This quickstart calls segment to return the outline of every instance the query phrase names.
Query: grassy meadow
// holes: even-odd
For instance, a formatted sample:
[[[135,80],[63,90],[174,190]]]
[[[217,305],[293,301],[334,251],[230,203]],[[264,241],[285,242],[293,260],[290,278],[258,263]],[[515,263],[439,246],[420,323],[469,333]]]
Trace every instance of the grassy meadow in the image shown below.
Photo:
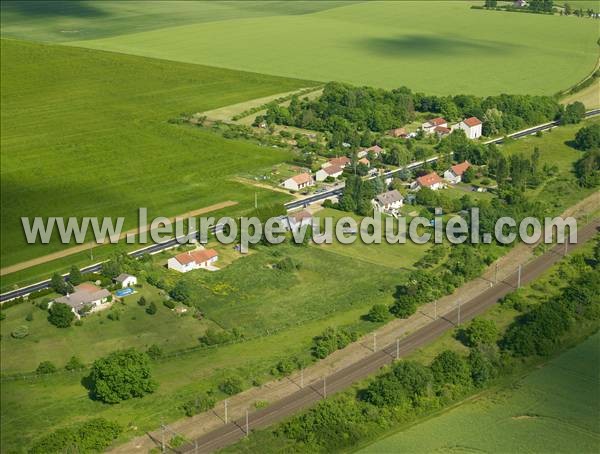
[[[233,17],[222,21],[194,23],[91,40],[85,39],[67,43],[73,45],[166,59],[322,81],[336,80],[390,88],[404,85],[414,90],[435,94],[453,94],[466,93],[480,95],[504,93],[553,94],[579,81],[593,69],[597,58],[598,27],[594,21],[547,16],[470,9],[472,3],[460,1],[404,1],[400,2],[364,2],[307,14],[254,17]]]
[[[598,423],[598,408],[600,404],[600,389],[597,384],[600,377],[600,334],[595,334],[583,343],[571,349],[521,380],[513,388],[487,393],[472,401],[463,404],[437,417],[425,421],[359,450],[360,454],[395,452],[427,453],[434,452],[515,452],[592,453],[597,451],[600,434]]]
[[[126,216],[125,228],[136,227],[138,207],[147,207],[150,215],[172,216],[227,200],[245,203],[253,199],[256,190],[229,180],[231,176],[243,170],[268,166],[286,159],[289,155],[282,151],[257,147],[247,143],[225,140],[207,131],[167,123],[182,112],[195,112],[305,86],[307,82],[75,48],[2,40],[1,184],[3,217],[1,254],[3,267],[60,249],[62,244],[26,246],[20,222],[20,216]]]

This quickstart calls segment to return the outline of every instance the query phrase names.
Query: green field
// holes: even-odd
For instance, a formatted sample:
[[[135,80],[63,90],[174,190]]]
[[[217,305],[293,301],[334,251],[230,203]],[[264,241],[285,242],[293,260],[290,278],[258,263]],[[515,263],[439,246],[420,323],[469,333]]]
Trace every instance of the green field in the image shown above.
[[[358,451],[365,454],[372,453],[405,452],[418,453],[445,452],[517,452],[590,453],[597,452],[600,435],[598,423],[598,409],[600,405],[600,334],[596,334],[583,343],[558,357],[520,381],[512,388],[485,394],[476,400],[466,403],[444,414],[409,428]]]
[[[195,112],[305,86],[307,82],[81,49],[2,40],[1,184],[3,217],[1,254],[3,267],[62,248],[60,243],[24,247],[25,240],[20,223],[20,216],[125,216],[128,227],[135,227],[138,207],[148,207],[150,215],[172,216],[227,200],[249,203],[257,190],[228,180],[236,173],[280,162],[290,156],[285,152],[222,139],[216,135],[198,128],[169,124],[168,120],[184,112]]]
[[[594,21],[578,21],[565,18],[469,9],[471,3],[446,1],[361,3],[302,15],[285,15],[269,17],[235,17],[223,21],[195,23],[93,40],[82,40],[68,43],[74,45],[187,62],[323,81],[335,80],[390,88],[405,85],[414,90],[437,94],[467,93],[481,95],[503,93],[552,94],[579,81],[593,69],[597,56],[598,27]]]

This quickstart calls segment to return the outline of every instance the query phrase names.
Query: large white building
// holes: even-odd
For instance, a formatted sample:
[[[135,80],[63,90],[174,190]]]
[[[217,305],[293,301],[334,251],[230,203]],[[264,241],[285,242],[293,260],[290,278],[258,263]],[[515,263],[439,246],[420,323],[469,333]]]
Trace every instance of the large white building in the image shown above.
[[[471,166],[467,160],[462,163],[458,164],[452,166],[444,172],[444,177],[449,183],[454,184],[460,183],[462,180],[462,176],[467,169]]]
[[[372,201],[375,210],[381,212],[396,212],[403,204],[403,197],[398,190],[392,190],[377,195]]]
[[[421,128],[422,128],[425,133],[434,133],[436,128],[440,127],[443,128],[448,128],[448,124],[446,120],[445,119],[440,117],[436,117],[422,124]]]
[[[467,138],[472,139],[476,139],[482,136],[482,123],[477,117],[471,117],[464,120],[459,123],[458,128],[464,130]]]
[[[190,251],[179,254],[177,256],[173,257],[168,260],[167,267],[183,273],[202,268],[209,268],[212,264],[218,260],[218,254],[216,250],[212,249],[204,249],[202,250]]]
[[[314,185],[314,182],[310,174],[306,173],[301,173],[285,180],[282,184],[283,187],[290,190],[297,191],[310,186]]]

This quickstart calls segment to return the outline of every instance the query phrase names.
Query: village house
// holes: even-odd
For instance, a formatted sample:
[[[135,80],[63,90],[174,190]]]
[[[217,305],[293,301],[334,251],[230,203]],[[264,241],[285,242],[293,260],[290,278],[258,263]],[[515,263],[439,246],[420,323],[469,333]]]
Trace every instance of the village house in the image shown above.
[[[359,165],[360,164],[364,164],[365,166],[370,167],[370,161],[366,158],[362,158],[358,160]]]
[[[341,176],[343,172],[343,168],[339,166],[332,165],[321,169],[316,172],[315,177],[316,181],[320,182],[325,181],[328,177],[335,178]]]
[[[123,273],[122,273],[114,279],[115,283],[121,285],[121,288],[125,288],[133,286],[137,284],[137,279],[135,276]]]
[[[459,123],[458,128],[464,130],[467,137],[468,138],[473,140],[481,137],[482,133],[482,122],[478,118],[474,117],[469,118],[465,119]]]
[[[411,187],[414,189],[428,188],[435,191],[435,190],[442,189],[445,187],[444,183],[437,173],[433,172],[426,175],[419,177],[412,183]]]
[[[405,128],[396,128],[389,131],[388,132],[389,135],[396,138],[406,138],[408,135],[408,133]]]
[[[301,228],[305,225],[312,225],[312,214],[306,210],[302,210],[289,215],[288,215],[287,219],[289,228],[292,231],[296,231]]]
[[[284,188],[295,191],[298,191],[304,188],[312,186],[314,182],[310,174],[305,172],[294,176],[286,180],[281,184]]]
[[[446,120],[440,117],[436,117],[422,124],[421,128],[422,128],[425,133],[429,133],[430,134],[434,132],[435,128],[440,127],[447,128],[448,124]]]
[[[360,158],[366,157],[370,153],[371,153],[376,156],[379,156],[383,151],[383,147],[382,149],[379,145],[375,145],[368,148],[361,150],[357,153],[357,157]]]
[[[449,183],[454,184],[460,183],[462,180],[462,176],[467,169],[472,165],[467,161],[452,166],[444,172],[444,179],[448,181]]]
[[[321,165],[321,168],[325,168],[330,166],[345,167],[351,164],[351,159],[345,156],[341,156],[343,157],[339,157],[333,158]]]
[[[77,318],[79,319],[81,315],[90,312],[94,312],[102,310],[109,306],[109,297],[111,297],[111,293],[107,290],[90,283],[83,283],[74,287],[74,292],[54,300],[55,303],[60,303],[68,305]]]
[[[433,130],[439,137],[443,137],[449,135],[452,131],[451,129],[443,126],[438,126],[433,129]]]
[[[403,206],[403,201],[404,199],[400,192],[396,190],[392,190],[377,195],[372,201],[372,204],[375,210],[381,212],[388,212],[393,214],[397,214],[398,209]]]
[[[190,251],[179,254],[169,259],[168,258],[167,267],[183,273],[202,268],[207,269],[213,269],[215,268],[211,265],[218,260],[218,254],[216,250],[212,249],[202,249],[200,250]]]

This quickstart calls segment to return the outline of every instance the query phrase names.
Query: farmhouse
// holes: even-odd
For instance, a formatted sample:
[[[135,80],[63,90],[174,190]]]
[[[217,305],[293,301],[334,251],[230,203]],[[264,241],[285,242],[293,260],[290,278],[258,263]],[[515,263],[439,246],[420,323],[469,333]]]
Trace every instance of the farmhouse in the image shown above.
[[[358,160],[359,165],[360,164],[363,164],[367,166],[368,167],[370,167],[370,161],[366,158],[362,158]]]
[[[397,128],[390,130],[388,133],[390,136],[398,138],[406,138],[408,135],[408,133],[405,128]]]
[[[179,254],[177,256],[173,257],[168,260],[167,267],[183,273],[202,268],[211,268],[211,265],[218,260],[218,254],[216,250],[212,249],[204,249],[202,250],[190,251]]]
[[[417,178],[415,182],[413,183],[412,187],[417,189],[424,188],[428,188],[432,190],[444,189],[444,183],[437,173],[433,172],[426,175]]]
[[[389,212],[396,213],[399,208],[403,206],[403,196],[396,190],[391,190],[378,195],[372,200],[372,204],[375,210],[381,212]]]
[[[383,147],[382,149],[379,145],[375,145],[368,148],[361,150],[357,153],[358,158],[362,158],[367,156],[370,153],[374,154],[375,156],[379,156],[383,151]]]
[[[422,128],[424,132],[429,133],[433,133],[435,129],[435,128],[440,127],[448,128],[448,124],[446,120],[440,117],[436,117],[422,124],[421,128]]]
[[[449,169],[444,172],[444,179],[448,181],[449,183],[454,184],[460,183],[462,180],[462,176],[467,169],[472,165],[467,161],[462,162],[462,163],[454,165]]]
[[[482,123],[477,117],[471,117],[464,120],[459,123],[458,128],[464,130],[466,135],[470,139],[476,139],[482,136]]]
[[[282,184],[282,186],[287,189],[297,191],[302,189],[313,185],[314,183],[311,175],[305,172],[294,176],[286,180]]]
[[[299,229],[305,225],[311,225],[312,221],[312,214],[306,210],[301,210],[301,211],[288,215],[288,223],[290,230],[295,231]]]
[[[332,158],[321,166],[323,168],[331,166],[345,167],[351,164],[351,159],[345,156],[340,157]]]
[[[54,300],[54,302],[66,304],[71,307],[71,309],[78,319],[80,318],[80,314],[83,313],[99,311],[108,307],[108,299],[111,295],[109,291],[90,283],[83,283],[74,287],[74,292]],[[85,309],[89,307],[89,311]]]
[[[321,169],[315,173],[316,182],[317,181],[321,182],[325,180],[329,177],[334,178],[341,176],[343,172],[343,168],[339,166],[332,165]]]
[[[137,284],[137,279],[135,276],[123,273],[114,279],[115,283],[120,284],[122,288],[126,288]]]

